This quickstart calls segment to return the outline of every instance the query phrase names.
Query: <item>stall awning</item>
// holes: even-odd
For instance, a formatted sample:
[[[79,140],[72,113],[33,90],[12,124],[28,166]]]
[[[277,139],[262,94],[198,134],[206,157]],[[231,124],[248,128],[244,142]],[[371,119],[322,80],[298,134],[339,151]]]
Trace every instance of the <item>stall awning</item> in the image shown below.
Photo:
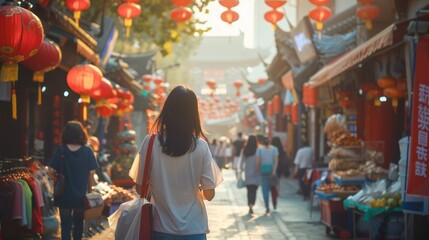
[[[410,21],[403,21],[391,25],[370,39],[366,42],[360,45],[356,48],[346,53],[324,67],[311,77],[309,83],[316,86],[320,85],[348,70],[359,63],[366,59],[379,50],[387,47],[395,45],[403,41],[403,37],[407,30],[408,22]]]

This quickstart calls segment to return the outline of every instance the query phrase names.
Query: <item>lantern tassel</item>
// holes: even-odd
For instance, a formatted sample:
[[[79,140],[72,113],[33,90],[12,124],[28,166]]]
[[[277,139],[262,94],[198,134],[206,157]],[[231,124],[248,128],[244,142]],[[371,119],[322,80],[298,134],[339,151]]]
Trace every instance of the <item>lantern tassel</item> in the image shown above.
[[[366,29],[371,30],[372,28],[372,21],[371,20],[367,20],[366,19],[365,24]]]
[[[82,117],[83,121],[86,121],[87,119],[87,105],[84,103],[82,106]]]
[[[74,18],[77,26],[79,27],[79,21],[81,17],[81,11],[74,11]]]
[[[4,62],[0,70],[0,81],[4,82],[13,81],[11,82],[19,80],[18,79],[18,64],[14,62]]]
[[[13,86],[11,99],[12,101],[12,118],[16,120],[17,118],[17,107],[16,90],[14,86]]]
[[[130,34],[130,29],[132,25],[132,21],[134,21],[130,18],[126,18],[125,20],[124,18],[124,25],[126,28],[126,37],[128,38]]]
[[[40,105],[42,104],[42,90],[40,82],[38,85],[38,103],[37,101],[38,105]]]

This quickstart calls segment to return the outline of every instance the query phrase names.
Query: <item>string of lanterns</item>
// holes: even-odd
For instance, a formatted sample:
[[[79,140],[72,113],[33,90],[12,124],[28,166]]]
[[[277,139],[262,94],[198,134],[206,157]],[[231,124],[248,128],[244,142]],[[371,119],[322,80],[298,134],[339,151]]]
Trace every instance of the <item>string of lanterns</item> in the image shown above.
[[[323,29],[323,22],[330,18],[332,14],[331,10],[328,7],[324,6],[330,2],[330,0],[309,0],[312,4],[316,6],[316,8],[310,11],[308,17],[309,15],[309,18],[315,21],[316,21],[316,30],[320,33]]]
[[[232,8],[238,6],[239,2],[238,0],[219,0],[219,4],[226,8],[227,8],[221,15],[221,17],[222,21],[227,22],[225,23],[231,24],[239,19],[239,15],[236,11],[232,10]]]
[[[264,3],[273,9],[269,11],[264,14],[264,18],[267,22],[271,23],[274,29],[274,31],[277,27],[277,22],[278,22],[285,16],[283,12],[277,9],[280,7],[286,4],[287,2],[287,0],[265,0]]]
[[[363,5],[356,9],[356,15],[357,15],[359,19],[364,20],[365,22],[366,29],[371,30],[372,28],[372,20],[379,16],[380,12],[379,8],[371,3],[375,2],[373,0],[359,0],[357,1]]]

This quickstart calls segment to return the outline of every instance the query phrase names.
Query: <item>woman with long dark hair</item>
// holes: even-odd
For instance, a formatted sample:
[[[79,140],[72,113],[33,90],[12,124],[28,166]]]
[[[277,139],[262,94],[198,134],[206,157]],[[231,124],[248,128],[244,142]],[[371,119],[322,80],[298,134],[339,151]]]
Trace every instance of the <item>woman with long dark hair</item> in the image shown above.
[[[223,181],[220,171],[212,157],[200,122],[196,94],[190,89],[183,86],[177,86],[170,93],[151,131],[157,134],[153,146],[151,164],[150,180],[152,197],[154,222],[154,239],[185,239],[198,240],[206,239],[206,235],[209,231],[206,211],[203,200],[212,200],[215,195],[215,188]],[[143,176],[143,172],[150,134],[144,140],[138,155],[135,159],[129,174],[136,184],[136,190],[140,192]]]
[[[257,189],[260,182],[260,175],[257,169],[256,164],[256,151],[258,146],[256,137],[254,135],[250,135],[247,140],[244,147],[240,153],[239,162],[239,174],[244,171],[245,179],[245,183],[247,190],[247,197],[249,209],[249,214],[253,214],[253,206],[255,205]]]
[[[277,207],[277,202],[279,191],[280,186],[279,185],[281,176],[286,173],[287,169],[286,168],[287,164],[286,159],[286,155],[282,145],[282,143],[279,137],[275,136],[276,137],[273,137],[271,141],[271,145],[277,148],[278,152],[278,165],[276,173],[276,176],[272,177],[270,192],[271,191],[272,202],[275,210]]]
[[[90,147],[86,146],[89,138],[87,132],[83,126],[79,121],[69,121],[65,126],[62,133],[62,144],[57,148],[49,165],[49,174],[55,179],[60,174],[64,175],[64,192],[62,197],[58,199],[54,199],[54,204],[59,207],[61,223],[61,239],[71,239],[71,233],[73,228],[73,239],[82,239],[84,212],[83,207],[85,194],[92,191],[92,186],[95,185],[94,179],[95,169],[99,166]]]

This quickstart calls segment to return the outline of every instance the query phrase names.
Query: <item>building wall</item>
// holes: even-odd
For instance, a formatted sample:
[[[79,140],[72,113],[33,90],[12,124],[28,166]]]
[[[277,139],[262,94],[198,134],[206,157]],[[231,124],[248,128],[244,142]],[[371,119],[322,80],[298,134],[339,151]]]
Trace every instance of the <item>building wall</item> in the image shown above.
[[[408,3],[408,18],[412,18],[416,17],[416,11],[425,7],[427,8],[429,6],[429,2],[426,0],[409,0]]]

